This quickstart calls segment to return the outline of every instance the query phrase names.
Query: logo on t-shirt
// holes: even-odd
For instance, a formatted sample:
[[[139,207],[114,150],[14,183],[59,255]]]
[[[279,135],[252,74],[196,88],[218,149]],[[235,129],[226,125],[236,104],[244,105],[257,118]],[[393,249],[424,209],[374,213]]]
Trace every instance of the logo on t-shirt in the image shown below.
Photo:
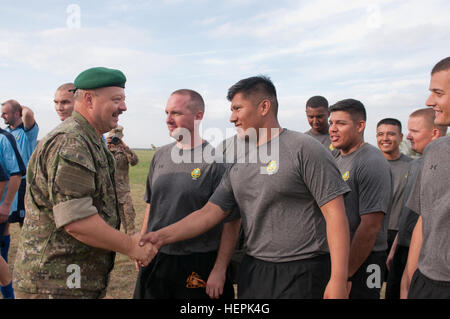
[[[191,175],[193,180],[198,180],[196,179],[200,178],[201,174],[201,170],[198,168],[194,169],[191,173]]]
[[[349,171],[346,171],[342,176],[343,180],[346,181],[350,178],[350,176]]]
[[[270,174],[274,174],[276,172],[277,168],[277,162],[274,160],[272,160],[272,162],[271,160],[266,168],[267,173],[270,175]]]

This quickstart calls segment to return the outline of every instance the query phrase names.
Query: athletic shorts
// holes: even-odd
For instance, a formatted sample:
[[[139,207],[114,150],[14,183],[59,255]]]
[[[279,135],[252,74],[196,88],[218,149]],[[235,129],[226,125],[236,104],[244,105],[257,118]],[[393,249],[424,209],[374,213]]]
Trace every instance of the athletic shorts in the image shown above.
[[[450,299],[450,282],[438,281],[433,280],[429,278],[424,275],[417,269],[412,278],[410,287],[408,295],[408,299]]]
[[[17,210],[11,213],[11,214],[8,219],[9,224],[10,223],[22,223],[24,222],[25,214],[25,198],[26,184],[26,180],[22,178],[18,192],[18,199]]]
[[[386,251],[380,252],[372,252],[367,258],[357,271],[351,278],[352,285],[350,293],[350,299],[380,299],[380,293],[386,268]]]
[[[7,222],[0,224],[0,239],[1,237],[2,235],[3,237],[3,234],[7,225]]]
[[[406,264],[408,256],[409,251],[409,247],[398,245],[397,246],[392,262],[391,262],[390,269],[387,282],[385,295],[385,299],[400,299],[400,295],[401,281]]]
[[[216,261],[217,252],[195,253],[188,255],[169,255],[159,252],[149,265],[140,269],[137,280],[133,298],[136,299],[208,299],[210,298],[206,293],[205,285]],[[232,283],[228,273],[221,299],[234,299],[234,291]]]
[[[288,262],[268,262],[246,255],[243,260],[240,268],[238,288],[238,293],[239,299],[322,299],[327,284],[330,278],[331,271],[329,254],[326,254],[312,258]]]

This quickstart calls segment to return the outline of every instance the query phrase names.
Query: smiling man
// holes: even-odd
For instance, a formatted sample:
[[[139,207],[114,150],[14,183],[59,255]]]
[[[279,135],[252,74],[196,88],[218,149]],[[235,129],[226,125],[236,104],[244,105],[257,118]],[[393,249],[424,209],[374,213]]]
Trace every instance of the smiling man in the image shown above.
[[[408,163],[407,182],[405,186],[401,214],[400,212],[399,227],[397,235],[390,250],[387,262],[387,266],[389,270],[387,281],[385,299],[400,299],[400,288],[401,280],[407,259],[412,233],[418,218],[418,214],[409,209],[405,205],[411,191],[416,182],[418,173],[423,157],[419,157]],[[435,139],[446,135],[447,126],[438,125],[434,124],[435,112],[430,108],[415,110],[409,117],[408,124],[408,128],[409,132],[407,138],[411,143],[411,149],[420,155],[422,155],[426,146]]]
[[[75,87],[73,83],[67,83],[58,87],[55,93],[54,100],[55,109],[62,122],[72,115],[73,110],[75,101],[74,100],[74,95]]]
[[[319,141],[323,145],[332,152],[333,156],[335,157],[339,154],[338,150],[334,149],[330,141],[328,120],[330,113],[328,107],[328,102],[326,98],[322,96],[314,96],[307,100],[306,107],[306,114],[308,122],[312,129],[304,133],[313,137]]]
[[[364,132],[366,124],[366,113],[364,105],[359,100],[347,99],[338,102],[330,107],[330,126],[329,130],[331,141],[334,147],[340,150],[340,154],[336,159],[337,165],[344,179],[352,190],[345,195],[345,207],[350,226],[350,232],[351,240],[349,266],[348,275],[352,284],[350,299],[379,299],[381,284],[384,277],[387,243],[387,215],[391,204],[392,184],[390,167],[385,158],[378,149],[364,141]]]
[[[28,166],[26,199],[27,215],[21,234],[14,270],[14,275],[18,298],[100,298],[105,295],[110,273],[114,265],[115,252],[119,252],[146,265],[156,252],[151,245],[143,247],[138,246],[139,236],[129,237],[118,230],[120,225],[114,175],[114,159],[102,140],[101,136],[117,126],[119,115],[127,110],[124,89],[126,79],[122,71],[104,68],[93,68],[82,72],[75,80],[75,108],[72,116],[60,124],[41,141],[32,156]]]
[[[394,183],[393,189],[391,209],[389,213],[388,236],[387,238],[388,244],[387,254],[389,252],[398,231],[398,225],[403,203],[404,192],[408,174],[409,163],[413,159],[400,152],[400,143],[403,141],[402,126],[399,120],[391,118],[385,118],[378,122],[376,135],[378,148],[380,149],[390,165]]]
[[[226,169],[224,163],[210,162],[202,155],[206,153],[212,154],[213,147],[200,136],[199,125],[204,116],[205,104],[200,94],[195,91],[187,89],[180,89],[171,94],[166,105],[166,123],[170,136],[176,141],[157,149],[150,166],[146,185],[145,200],[147,204],[141,234],[146,234],[172,224],[204,206],[219,184]],[[234,295],[233,287],[227,271],[227,264],[220,264],[219,246],[225,244],[220,238],[234,237],[229,232],[239,232],[240,219],[238,214],[203,234],[192,239],[164,246],[149,265],[140,269],[134,294],[134,299],[188,299],[223,298],[232,299]],[[196,284],[189,279],[196,278]],[[219,257],[219,265],[214,263]]]
[[[275,87],[268,77],[257,76],[241,80],[229,89],[227,99],[232,103],[230,120],[237,129],[239,139],[253,143],[245,157],[245,161],[239,160],[230,167],[212,196],[204,206],[176,223],[147,234],[143,239],[152,241],[159,247],[197,236],[207,231],[226,218],[237,205],[241,213],[246,249],[246,255],[240,267],[238,290],[239,298],[273,299],[278,298],[348,298],[347,276],[349,243],[348,223],[345,214],[343,195],[349,190],[341,178],[332,156],[318,141],[307,135],[281,128],[278,121],[278,101]],[[279,151],[279,159],[273,154],[267,158],[259,157],[253,162],[248,154],[261,148],[272,149],[273,144]],[[235,231],[234,236],[223,237],[230,243],[226,246],[234,250],[238,235]],[[224,265],[229,261],[232,253],[228,253]]]
[[[428,144],[423,155],[423,161],[419,169],[417,180],[407,203],[407,207],[419,215],[417,222],[412,235],[406,268],[401,282],[401,297],[412,299],[450,299],[450,266],[449,262],[450,250],[450,156],[450,136],[445,136]],[[427,106],[432,107],[435,113],[434,125],[450,125],[450,56],[436,63],[431,72],[431,78],[429,88],[430,94],[426,102]]]

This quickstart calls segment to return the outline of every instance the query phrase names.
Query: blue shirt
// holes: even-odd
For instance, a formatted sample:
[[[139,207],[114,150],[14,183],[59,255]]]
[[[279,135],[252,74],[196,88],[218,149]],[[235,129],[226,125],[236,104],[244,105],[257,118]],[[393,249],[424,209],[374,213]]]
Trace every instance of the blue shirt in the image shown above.
[[[13,135],[2,129],[0,129],[0,166],[2,167],[8,178],[11,176],[18,175],[25,176],[26,172],[26,169],[17,147],[16,140]],[[18,197],[16,192],[16,195],[11,206],[11,210],[10,213],[17,210],[17,201]],[[5,197],[7,192],[7,186],[4,192],[1,196],[0,204],[3,203]]]
[[[13,135],[16,140],[17,146],[23,161],[26,167],[31,156],[36,146],[39,129],[38,125],[36,121],[32,128],[26,129],[23,124],[20,125],[12,130],[8,127],[5,129]],[[22,177],[25,178],[26,176]]]
[[[9,180],[9,176],[6,173],[1,165],[0,166],[0,182],[7,181]]]

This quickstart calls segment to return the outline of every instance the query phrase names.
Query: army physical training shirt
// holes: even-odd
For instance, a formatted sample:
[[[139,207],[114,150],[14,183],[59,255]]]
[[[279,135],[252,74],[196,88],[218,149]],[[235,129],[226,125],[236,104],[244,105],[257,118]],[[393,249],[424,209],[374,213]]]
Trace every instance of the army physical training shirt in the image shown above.
[[[350,187],[351,192],[347,193],[344,198],[346,211],[348,217],[350,229],[350,235],[352,239],[361,222],[361,215],[379,212],[383,212],[385,215],[381,229],[378,234],[372,251],[383,251],[387,249],[387,237],[388,215],[391,204],[392,194],[392,174],[388,162],[379,149],[367,143],[365,143],[352,153],[344,156],[340,155],[336,158],[337,165],[344,179]]]
[[[346,193],[350,190],[342,179],[331,154],[315,139],[304,134],[284,129],[279,135],[273,138],[267,143],[254,148],[250,147],[245,160],[239,159],[228,170],[209,201],[229,212],[236,204],[241,212],[242,224],[245,235],[246,253],[256,258],[271,262],[285,262],[312,258],[329,252],[327,243],[326,224],[320,207],[337,197]]]
[[[419,214],[422,218],[422,243],[418,263],[418,267],[421,273],[432,280],[450,282],[450,189],[450,136],[438,138],[426,146],[423,156],[423,161],[418,174],[417,180],[410,195],[407,203],[407,207]]]

